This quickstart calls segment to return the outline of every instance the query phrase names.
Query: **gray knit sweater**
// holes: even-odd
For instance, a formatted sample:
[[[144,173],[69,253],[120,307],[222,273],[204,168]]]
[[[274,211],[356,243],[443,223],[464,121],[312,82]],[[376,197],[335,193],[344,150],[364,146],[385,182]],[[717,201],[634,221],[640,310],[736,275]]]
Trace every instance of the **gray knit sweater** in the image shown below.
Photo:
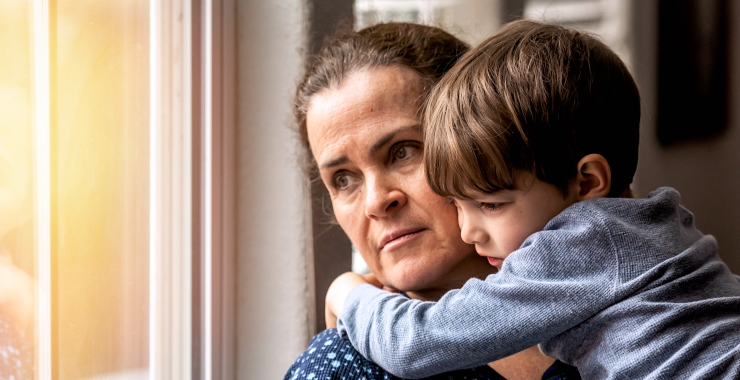
[[[449,292],[438,302],[424,302],[382,291],[369,285],[359,286],[350,293],[338,324],[339,332],[365,356],[395,375],[406,378],[417,378],[452,370],[472,367],[502,358],[536,344],[547,354],[577,367],[584,379],[740,379],[740,283],[718,256],[716,240],[711,236],[701,234],[694,226],[692,213],[679,205],[680,196],[673,188],[660,188],[645,199],[604,198],[575,203],[549,222],[543,231],[533,234],[505,260],[500,272],[484,280],[470,279],[462,289]]]

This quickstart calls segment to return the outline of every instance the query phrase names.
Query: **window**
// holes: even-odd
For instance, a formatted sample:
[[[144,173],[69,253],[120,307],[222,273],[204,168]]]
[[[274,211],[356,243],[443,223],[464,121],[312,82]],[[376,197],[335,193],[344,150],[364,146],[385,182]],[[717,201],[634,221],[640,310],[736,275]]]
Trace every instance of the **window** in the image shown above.
[[[500,26],[505,1],[495,0],[355,0],[355,9],[356,27],[360,29],[379,22],[410,22],[426,24],[440,27],[469,43],[476,44],[492,34]]]
[[[0,355],[13,363],[0,363],[0,377],[30,379],[133,379],[212,378],[233,366],[232,302],[225,281],[232,282],[233,234],[223,233],[234,226],[223,202],[233,202],[232,189],[224,173],[233,163],[229,146],[234,128],[227,124],[232,96],[222,83],[228,64],[221,43],[229,32],[221,18],[230,2],[164,2],[144,0],[11,0],[0,3],[0,46],[4,54],[0,66],[0,188],[0,320]]]
[[[581,29],[599,35],[607,45],[617,53],[629,67],[631,63],[631,58],[629,42],[629,22],[630,2],[619,0],[526,0],[524,5],[524,18],[553,23]]]

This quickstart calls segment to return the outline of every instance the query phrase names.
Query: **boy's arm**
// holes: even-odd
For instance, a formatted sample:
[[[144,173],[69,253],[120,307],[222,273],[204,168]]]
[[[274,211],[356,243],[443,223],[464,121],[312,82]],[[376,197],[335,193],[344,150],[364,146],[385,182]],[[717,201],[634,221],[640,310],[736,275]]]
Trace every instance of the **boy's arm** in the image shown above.
[[[330,286],[327,292],[325,303],[325,320],[327,329],[336,328],[338,315],[340,315],[346,298],[349,292],[355,287],[361,284],[368,284],[369,282],[362,276],[353,272],[346,272],[335,279]]]
[[[385,286],[377,279],[373,273],[361,275],[353,272],[345,272],[334,280],[328,289],[325,302],[325,319],[327,328],[336,328],[337,319],[341,312],[348,293],[356,286],[362,284],[369,284],[382,289],[397,293],[400,291]]]
[[[348,293],[337,325],[340,335],[349,340],[359,352],[391,373],[401,378],[419,378],[447,371],[472,367],[500,359],[547,340],[582,322],[614,302],[614,292],[617,287],[618,271],[614,260],[595,253],[600,247],[609,246],[601,237],[595,236],[589,243],[572,246],[560,246],[562,254],[552,252],[545,255],[536,252],[533,247],[523,248],[509,256],[500,273],[490,276],[484,281],[472,278],[461,289],[448,292],[439,302],[424,302],[389,293],[368,285],[358,285]]]
[[[349,292],[337,325],[340,335],[351,342],[354,347],[369,360],[378,364],[390,373],[403,378],[421,378],[448,371],[474,367],[503,358],[544,341],[583,321],[605,306],[604,302],[612,296],[586,287],[557,286],[532,293],[522,288],[497,289],[496,285],[472,279],[462,289],[451,291],[438,302],[425,302],[413,300],[366,285],[359,285]],[[546,302],[530,302],[538,299]]]

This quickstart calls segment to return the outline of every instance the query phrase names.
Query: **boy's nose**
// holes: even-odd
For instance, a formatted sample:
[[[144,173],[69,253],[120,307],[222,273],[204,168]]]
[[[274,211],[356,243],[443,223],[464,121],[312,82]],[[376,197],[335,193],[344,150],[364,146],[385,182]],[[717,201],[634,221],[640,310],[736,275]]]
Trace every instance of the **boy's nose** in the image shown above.
[[[461,233],[461,237],[464,242],[468,244],[481,244],[485,243],[488,239],[487,235],[483,229],[479,228],[475,220],[469,216],[466,216],[466,212],[458,210],[458,216]]]
[[[406,204],[407,199],[405,193],[392,184],[387,178],[380,178],[368,177],[366,180],[366,194],[365,213],[368,218],[373,219],[384,217],[393,211],[402,207]]]

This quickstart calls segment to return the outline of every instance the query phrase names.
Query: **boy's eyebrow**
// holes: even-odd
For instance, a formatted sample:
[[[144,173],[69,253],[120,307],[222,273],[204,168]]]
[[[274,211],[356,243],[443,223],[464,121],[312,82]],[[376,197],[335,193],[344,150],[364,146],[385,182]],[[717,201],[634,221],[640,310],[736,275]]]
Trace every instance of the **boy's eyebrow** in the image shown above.
[[[408,126],[401,127],[382,136],[370,149],[370,154],[373,155],[376,153],[391,141],[395,135],[399,133],[404,132],[411,130],[415,130],[420,131],[422,125],[418,124]]]

